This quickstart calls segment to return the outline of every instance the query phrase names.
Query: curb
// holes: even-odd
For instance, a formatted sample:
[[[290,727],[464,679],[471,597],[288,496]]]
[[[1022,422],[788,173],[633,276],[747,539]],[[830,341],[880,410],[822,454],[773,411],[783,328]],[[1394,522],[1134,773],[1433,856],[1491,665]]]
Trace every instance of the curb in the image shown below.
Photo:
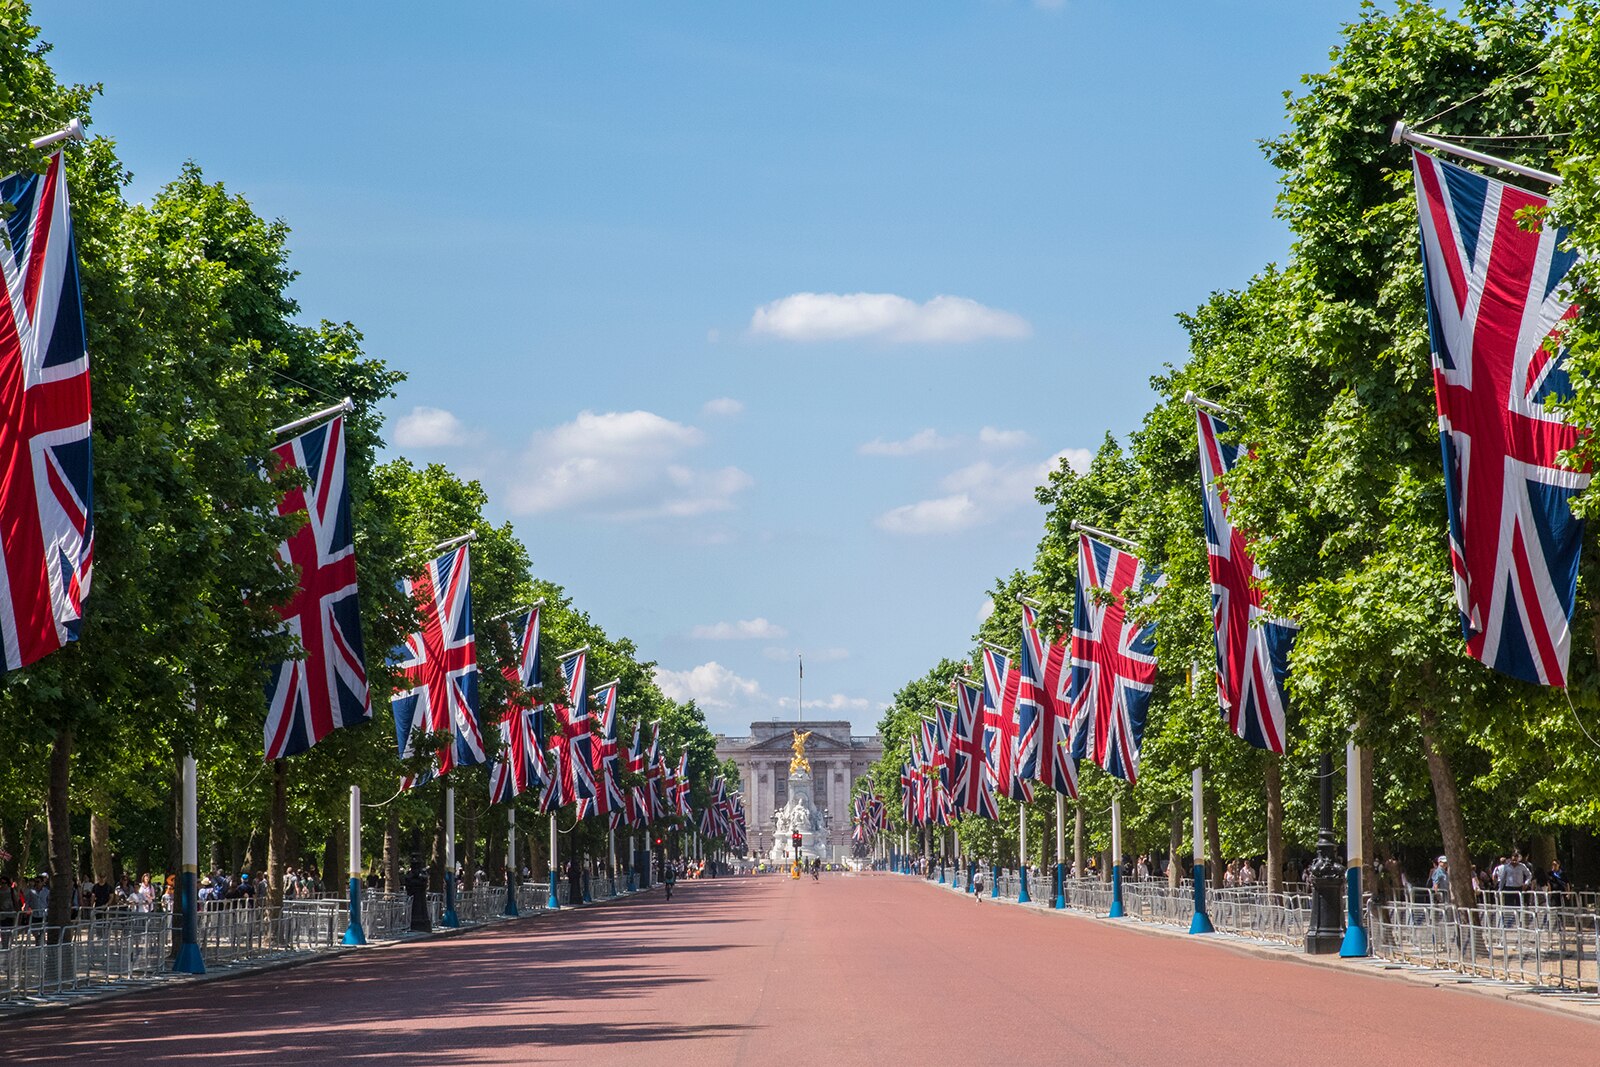
[[[1600,1023],[1600,996],[1559,989],[1517,985],[1496,979],[1485,979],[1452,972],[1439,971],[1372,956],[1353,959],[1298,953],[1291,948],[1250,940],[1227,934],[1193,935],[1177,928],[1132,918],[1114,919],[1068,907],[1060,910],[1031,904],[1023,906],[1013,899],[997,898],[988,902],[1021,908],[1026,912],[1091,922],[1154,937],[1180,939],[1191,944],[1203,944],[1261,959],[1333,970],[1345,973],[1485,996],[1594,1023]],[[949,894],[953,890],[927,882]],[[1582,997],[1580,1001],[1563,998]]]
[[[389,941],[361,946],[345,946],[232,965],[200,975],[185,975],[169,972],[136,980],[134,984],[86,990],[80,993],[65,994],[72,999],[59,1002],[0,1004],[0,1026],[15,1019],[87,1009],[110,1000],[143,995],[212,982],[218,982],[285,970],[351,956],[391,951],[406,946],[450,939],[530,922],[558,914],[542,909],[512,917],[500,916],[487,922],[454,928],[437,927],[429,933],[405,936]],[[567,905],[558,910],[562,913],[573,913],[602,906],[613,906],[654,892],[659,887],[652,885],[650,889],[598,900],[578,908]]]

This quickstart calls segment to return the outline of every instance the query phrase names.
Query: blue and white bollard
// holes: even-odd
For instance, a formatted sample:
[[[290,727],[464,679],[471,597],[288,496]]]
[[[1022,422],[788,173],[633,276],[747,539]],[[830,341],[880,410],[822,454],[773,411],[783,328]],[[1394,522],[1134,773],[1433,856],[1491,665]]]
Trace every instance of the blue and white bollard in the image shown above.
[[[1026,863],[1027,853],[1026,808],[1019,804],[1019,890],[1018,903],[1030,903],[1031,899],[1029,894]]]
[[[1360,749],[1353,743],[1347,743],[1347,906],[1347,923],[1339,955],[1345,958],[1366,957],[1370,951],[1368,934],[1365,928],[1362,901],[1361,870],[1364,862],[1361,824],[1363,820],[1360,774]]]
[[[546,910],[560,910],[558,891],[558,873],[559,869],[558,854],[558,838],[556,814],[552,813],[550,818],[549,878],[548,895],[546,905]]]
[[[1122,897],[1122,870],[1120,798],[1114,796],[1112,804],[1112,900],[1108,917],[1119,918],[1124,916],[1124,909]]]
[[[992,865],[992,874],[991,899],[998,899],[1000,890],[1001,870],[996,859]]]
[[[1216,932],[1205,909],[1205,879],[1206,875],[1204,838],[1203,775],[1201,768],[1195,767],[1192,773],[1192,805],[1194,913],[1189,930],[1190,934],[1208,934]]]
[[[1066,905],[1064,891],[1064,865],[1059,862],[1055,865],[1054,875],[1055,879],[1055,895],[1051,905],[1055,909],[1064,909]]]

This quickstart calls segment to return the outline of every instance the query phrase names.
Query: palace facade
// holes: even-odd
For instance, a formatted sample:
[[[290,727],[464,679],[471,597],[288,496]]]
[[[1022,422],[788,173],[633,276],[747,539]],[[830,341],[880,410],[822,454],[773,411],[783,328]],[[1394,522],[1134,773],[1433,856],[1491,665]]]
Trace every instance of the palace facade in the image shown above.
[[[751,723],[749,736],[715,735],[717,760],[733,760],[738,767],[744,793],[749,854],[764,858],[773,844],[773,814],[787,803],[789,770],[794,732],[811,732],[804,749],[812,770],[815,803],[829,812],[828,846],[831,857],[847,856],[850,848],[850,800],[856,779],[867,776],[871,765],[883,755],[881,737],[852,735],[849,721],[765,721]]]

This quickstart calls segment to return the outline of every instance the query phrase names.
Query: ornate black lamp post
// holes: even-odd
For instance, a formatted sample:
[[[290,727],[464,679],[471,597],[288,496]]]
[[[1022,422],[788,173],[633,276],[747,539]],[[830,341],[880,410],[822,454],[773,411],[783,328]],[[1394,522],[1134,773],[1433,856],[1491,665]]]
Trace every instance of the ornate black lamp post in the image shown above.
[[[414,829],[412,839],[411,866],[404,880],[404,889],[410,898],[411,910],[410,931],[431,932],[432,926],[428,902],[429,878],[422,865],[420,850],[420,835]]]
[[[1331,754],[1324,752],[1320,759],[1320,811],[1317,854],[1309,870],[1312,891],[1310,920],[1306,941],[1307,954],[1331,954],[1339,952],[1343,939],[1343,910],[1341,898],[1344,886],[1345,868],[1337,857],[1333,826],[1333,767]]]

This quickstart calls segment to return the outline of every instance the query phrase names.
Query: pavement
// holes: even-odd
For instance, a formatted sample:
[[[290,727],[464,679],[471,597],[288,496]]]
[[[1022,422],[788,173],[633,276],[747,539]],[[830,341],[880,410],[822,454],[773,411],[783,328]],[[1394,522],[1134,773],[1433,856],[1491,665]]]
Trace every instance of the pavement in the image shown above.
[[[1020,1064],[1167,1064],[1197,1056],[1271,1064],[1336,1054],[1440,1062],[1531,1048],[1542,1062],[1600,1063],[1600,1030],[1594,1023],[1497,998],[1399,980],[1378,969],[1302,966],[1206,939],[1153,936],[1123,923],[1075,920],[1030,908],[996,906],[900,876],[826,876],[819,882],[770,877],[681,882],[672,902],[656,894],[498,924],[445,940],[425,940],[217,982],[179,986],[0,1023],[0,1061],[11,1063],[364,1063],[431,1065],[506,1063],[891,1064],[920,1061]]]

